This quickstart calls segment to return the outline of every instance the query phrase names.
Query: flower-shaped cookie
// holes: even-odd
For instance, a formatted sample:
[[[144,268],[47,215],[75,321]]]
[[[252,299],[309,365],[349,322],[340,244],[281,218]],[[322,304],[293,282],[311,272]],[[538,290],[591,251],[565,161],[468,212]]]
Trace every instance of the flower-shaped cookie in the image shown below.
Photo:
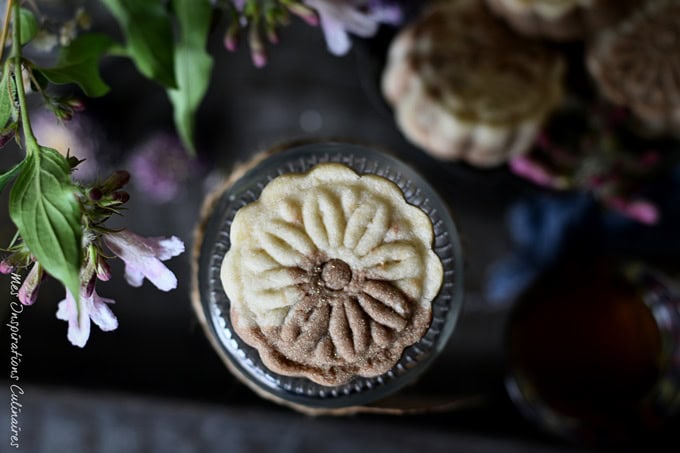
[[[601,33],[588,49],[588,67],[604,96],[614,103],[628,107],[651,127],[662,130],[670,130],[680,134],[680,2],[673,0],[657,0],[648,3],[645,7],[615,28]]]
[[[431,303],[442,285],[443,266],[432,249],[433,231],[430,219],[423,211],[406,203],[399,188],[387,179],[372,175],[360,176],[341,164],[321,164],[305,174],[291,174],[277,177],[266,186],[258,200],[240,209],[233,220],[230,234],[231,246],[222,265],[221,278],[231,305],[230,315],[235,332],[246,342],[257,349],[265,366],[280,374],[305,377],[321,385],[342,385],[355,376],[372,377],[386,372],[398,362],[405,348],[419,340],[427,331],[432,317]]]
[[[435,4],[421,17],[402,31],[392,43],[382,81],[382,91],[394,108],[397,122],[406,137],[436,157],[449,160],[465,160],[474,165],[487,167],[501,164],[511,157],[528,151],[545,118],[561,100],[563,64],[561,57],[539,43],[513,33],[498,19],[492,16],[479,0],[458,0]]]

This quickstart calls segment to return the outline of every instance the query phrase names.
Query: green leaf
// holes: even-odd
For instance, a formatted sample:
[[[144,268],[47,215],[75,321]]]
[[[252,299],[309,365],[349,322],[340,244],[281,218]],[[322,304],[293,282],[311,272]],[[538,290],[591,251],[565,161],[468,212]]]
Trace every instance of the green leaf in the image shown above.
[[[148,78],[156,81],[167,88],[176,88],[174,69],[174,43],[170,16],[162,3],[157,0],[102,0],[116,19],[119,24],[126,39],[128,53],[140,72]]]
[[[7,64],[0,80],[0,129],[4,129],[9,121],[16,118],[16,110],[14,106],[13,98],[16,91],[14,78],[13,78],[8,66]]]
[[[180,39],[175,51],[175,70],[177,81],[177,89],[168,89],[168,95],[174,107],[174,120],[180,136],[184,144],[190,151],[194,152],[193,136],[196,112],[207,91],[213,64],[213,60],[206,50],[211,18],[211,8],[208,0],[173,0],[174,10],[179,20],[180,28]]]
[[[38,25],[35,17],[31,11],[24,8],[20,8],[20,30],[20,44],[24,45],[31,41],[34,38],[38,31]]]
[[[49,68],[36,68],[41,74],[51,82],[57,84],[76,83],[88,97],[101,97],[109,91],[109,87],[101,78],[98,67],[100,58],[115,42],[108,36],[101,34],[87,34],[80,36],[70,43],[70,45],[61,49],[56,66]]]
[[[0,174],[0,194],[4,190],[5,186],[21,171],[26,161],[25,159],[24,159],[9,170],[7,172]]]
[[[42,147],[27,154],[23,168],[10,192],[9,205],[10,215],[26,245],[48,273],[60,280],[78,301],[80,289],[79,273],[81,262],[81,213],[74,186],[70,178],[70,169],[66,159],[54,149]]]

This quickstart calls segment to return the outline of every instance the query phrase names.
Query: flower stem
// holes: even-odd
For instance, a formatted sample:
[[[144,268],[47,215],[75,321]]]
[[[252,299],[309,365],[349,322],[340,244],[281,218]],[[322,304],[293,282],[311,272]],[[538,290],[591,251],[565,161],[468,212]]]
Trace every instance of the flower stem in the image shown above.
[[[0,38],[0,63],[3,57],[7,39],[9,29],[10,19],[12,11],[13,3],[14,0],[8,0],[6,5],[6,9],[4,19],[2,31]]]
[[[14,75],[17,91],[17,95],[21,117],[21,122],[26,149],[27,156],[39,150],[39,145],[35,136],[32,130],[28,110],[23,80],[22,59],[20,36],[20,4],[16,3],[11,5],[13,9],[13,23],[12,54],[15,64]],[[8,4],[12,4],[12,0],[8,0]]]

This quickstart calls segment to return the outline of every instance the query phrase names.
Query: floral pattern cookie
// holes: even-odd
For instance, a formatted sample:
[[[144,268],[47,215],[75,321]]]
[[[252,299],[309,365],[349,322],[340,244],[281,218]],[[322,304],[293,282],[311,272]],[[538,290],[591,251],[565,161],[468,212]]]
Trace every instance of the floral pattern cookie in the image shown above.
[[[222,264],[221,279],[231,303],[230,314],[235,331],[244,341],[257,349],[264,364],[273,371],[284,375],[305,377],[321,385],[333,386],[344,384],[356,376],[371,377],[385,373],[396,364],[406,347],[418,341],[427,331],[432,317],[431,304],[442,284],[443,270],[441,262],[432,249],[433,233],[430,218],[419,209],[406,203],[399,188],[387,179],[373,175],[360,176],[341,164],[321,164],[305,174],[288,174],[274,179],[264,189],[259,199],[239,210],[232,223],[230,235],[232,245]]]

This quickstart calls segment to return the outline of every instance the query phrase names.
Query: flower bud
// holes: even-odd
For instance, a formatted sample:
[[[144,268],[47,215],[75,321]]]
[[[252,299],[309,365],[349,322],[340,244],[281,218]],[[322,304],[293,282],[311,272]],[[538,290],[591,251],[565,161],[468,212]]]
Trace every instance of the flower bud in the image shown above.
[[[87,297],[89,298],[93,293],[95,288],[96,280],[96,274],[93,274],[91,278],[87,281],[87,284],[83,287],[82,291],[84,291],[83,296]]]
[[[97,257],[96,268],[96,274],[99,279],[103,281],[109,281],[112,275],[110,267],[105,259],[100,255]]]
[[[41,266],[37,261],[30,270],[18,292],[18,297],[21,303],[25,305],[32,305],[37,299],[39,287],[44,275],[44,272]]]
[[[225,34],[224,39],[224,45],[227,50],[231,52],[236,52],[238,45],[238,36],[240,29],[240,27],[237,19],[236,18],[228,28]]]
[[[10,263],[9,258],[7,258],[0,261],[0,274],[4,274],[6,275],[12,273],[15,268],[15,266]]]
[[[117,191],[112,194],[112,200],[116,201],[122,204],[126,203],[129,199],[130,197],[128,193],[124,191]]]
[[[111,174],[107,179],[103,181],[99,187],[103,194],[107,194],[116,191],[124,186],[128,183],[130,178],[130,174],[126,171],[122,170],[118,170]]]
[[[251,53],[251,57],[253,62],[256,67],[261,68],[265,66],[267,61],[267,57],[261,35],[256,23],[251,25],[249,36],[249,41]]]
[[[267,35],[268,39],[271,44],[278,44],[279,42],[279,38],[277,33],[275,29],[273,28],[272,28],[267,31]]]
[[[70,98],[65,101],[65,103],[72,111],[77,112],[81,112],[85,110],[85,105],[83,101],[79,99],[75,98]]]
[[[72,109],[66,106],[59,106],[53,110],[58,119],[62,121],[70,121],[73,117],[73,113],[74,113]]]
[[[90,189],[88,193],[88,198],[92,201],[98,201],[102,198],[103,194],[101,190],[100,189],[95,187],[95,188]]]
[[[12,138],[14,138],[16,132],[16,128],[14,127],[8,127],[0,132],[0,147],[4,147]]]
[[[302,19],[310,25],[315,26],[319,25],[319,19],[315,11],[307,6],[297,2],[296,2],[286,5],[291,12],[296,15]]]

